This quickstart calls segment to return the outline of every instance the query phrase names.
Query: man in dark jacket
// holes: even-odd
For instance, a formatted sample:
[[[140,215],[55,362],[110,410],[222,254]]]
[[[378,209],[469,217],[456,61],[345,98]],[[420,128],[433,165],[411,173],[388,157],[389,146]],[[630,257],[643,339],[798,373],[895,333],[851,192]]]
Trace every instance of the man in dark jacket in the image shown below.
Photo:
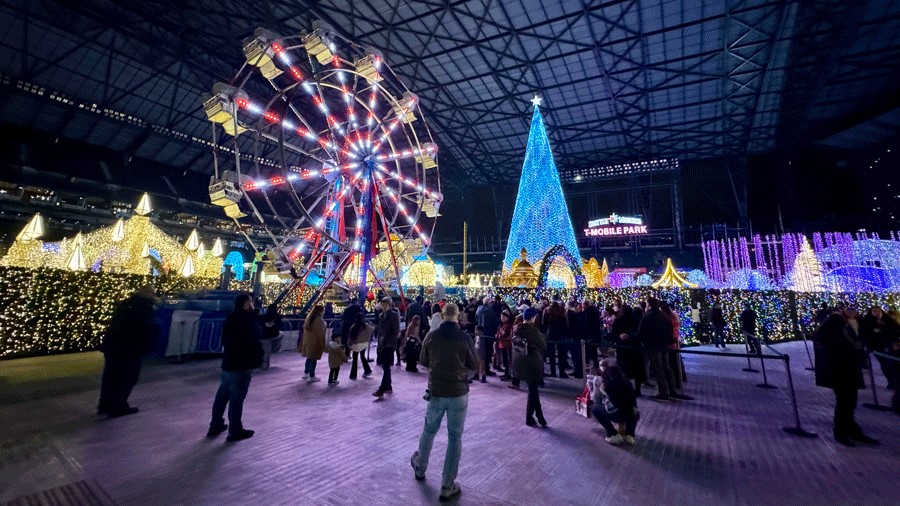
[[[424,479],[435,436],[440,427],[445,413],[447,417],[448,444],[444,465],[440,500],[446,500],[460,493],[459,484],[455,481],[457,474],[462,445],[461,441],[468,404],[468,370],[476,368],[477,360],[468,342],[470,337],[458,326],[458,307],[450,303],[443,310],[443,323],[427,335],[423,343],[420,358],[422,365],[429,368],[428,403],[423,431],[420,438],[418,450],[412,456],[410,461],[418,480]]]
[[[153,348],[158,331],[154,305],[156,293],[152,286],[146,285],[117,305],[103,339],[102,348],[105,361],[101,385],[101,391],[97,411],[98,415],[107,415],[111,418],[133,414],[139,411],[137,407],[133,407],[128,404],[128,398],[138,379],[143,358]]]
[[[256,314],[252,294],[244,292],[236,297],[234,309],[225,319],[222,335],[222,342],[224,349],[220,386],[216,394],[212,410],[212,418],[207,436],[214,437],[228,429],[227,441],[231,442],[251,438],[255,431],[243,428],[242,419],[243,403],[247,395],[252,375],[252,370],[262,366],[263,351],[260,341],[263,335],[262,326],[259,318]],[[227,404],[229,425],[224,423],[224,413]]]
[[[377,328],[378,334],[377,357],[378,364],[382,366],[384,372],[380,386],[372,395],[381,398],[386,393],[392,392],[391,371],[394,356],[399,342],[400,328],[400,316],[398,311],[394,309],[392,301],[388,296],[380,301],[380,311]]]
[[[710,311],[710,322],[713,334],[713,342],[716,348],[722,347],[721,348],[726,349],[727,347],[725,343],[725,332],[726,322],[721,304],[715,303],[713,307]]]
[[[345,352],[350,357],[350,351],[349,340],[351,336],[350,333],[350,329],[356,321],[357,314],[364,314],[365,311],[356,298],[351,298],[348,307],[341,313],[341,342],[345,348]]]
[[[750,305],[745,303],[743,311],[739,316],[739,320],[741,325],[742,334],[746,341],[749,349],[749,353],[754,354],[760,354],[761,351],[759,339],[756,335],[757,320],[758,316],[756,312],[752,309]]]
[[[483,333],[481,337],[481,357],[486,375],[496,375],[489,369],[492,361],[494,343],[499,323],[499,317],[492,306],[493,301],[488,297],[484,297],[483,304],[479,306],[476,312],[476,316],[477,324],[483,327]],[[482,382],[486,381],[486,378],[482,377]]]
[[[411,322],[413,317],[418,315],[420,318],[421,325],[424,329],[425,324],[428,320],[428,316],[423,305],[425,299],[419,294],[412,303],[408,305],[406,309],[405,320],[407,325]]]
[[[647,302],[648,309],[641,320],[638,332],[638,336],[648,353],[652,374],[656,379],[658,387],[658,394],[652,398],[662,402],[667,402],[679,395],[675,387],[674,374],[669,364],[668,355],[668,350],[672,340],[673,331],[671,319],[660,311],[658,299],[650,297]]]

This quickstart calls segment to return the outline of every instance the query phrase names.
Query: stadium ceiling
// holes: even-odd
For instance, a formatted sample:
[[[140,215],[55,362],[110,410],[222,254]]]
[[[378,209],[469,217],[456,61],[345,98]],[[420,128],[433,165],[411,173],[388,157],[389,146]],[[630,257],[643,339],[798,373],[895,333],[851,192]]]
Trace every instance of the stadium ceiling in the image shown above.
[[[900,2],[888,0],[745,1],[681,0],[542,1],[512,0],[429,1],[385,0],[266,0],[254,2],[219,0],[117,2],[113,1],[10,0],[0,4],[0,122],[31,128],[181,168],[211,174],[210,125],[201,108],[201,96],[217,81],[229,79],[244,61],[240,42],[260,26],[285,34],[299,33],[319,18],[354,40],[381,50],[397,73],[419,96],[439,139],[443,180],[456,186],[517,181],[530,122],[529,100],[536,92],[544,96],[543,109],[559,169],[564,173],[599,166],[663,158],[700,159],[770,153],[825,139],[900,107]]]

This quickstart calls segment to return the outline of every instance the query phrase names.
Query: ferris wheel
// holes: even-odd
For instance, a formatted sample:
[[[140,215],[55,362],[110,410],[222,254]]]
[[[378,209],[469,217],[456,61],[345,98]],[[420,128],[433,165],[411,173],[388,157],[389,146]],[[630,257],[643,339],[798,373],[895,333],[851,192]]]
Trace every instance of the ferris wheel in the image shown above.
[[[215,83],[212,94],[204,97],[204,109],[212,125],[215,174],[209,188],[211,201],[239,224],[250,222],[263,227],[272,246],[265,253],[280,272],[291,271],[301,288],[313,274],[322,277],[320,290],[334,283],[366,293],[366,287],[381,282],[371,266],[379,245],[385,245],[393,264],[393,278],[399,287],[400,273],[392,247],[399,240],[427,252],[442,199],[436,146],[416,95],[396,76],[376,49],[364,47],[344,38],[324,23],[316,22],[310,32],[286,37],[261,28],[242,45],[246,62],[229,83]]]

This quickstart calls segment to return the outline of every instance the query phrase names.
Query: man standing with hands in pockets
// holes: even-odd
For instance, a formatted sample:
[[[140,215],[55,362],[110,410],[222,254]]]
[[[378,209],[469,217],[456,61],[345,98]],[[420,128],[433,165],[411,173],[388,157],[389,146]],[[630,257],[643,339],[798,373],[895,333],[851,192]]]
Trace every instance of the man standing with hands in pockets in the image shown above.
[[[446,412],[447,418],[448,446],[444,463],[440,501],[449,500],[460,493],[460,487],[456,480],[462,447],[462,436],[468,401],[468,370],[476,368],[477,360],[468,343],[469,336],[458,326],[459,308],[454,304],[447,304],[443,310],[443,323],[428,334],[423,342],[420,359],[423,366],[429,368],[429,390],[425,393],[428,403],[423,431],[420,438],[418,451],[413,454],[410,461],[418,481],[424,479],[434,440]]]

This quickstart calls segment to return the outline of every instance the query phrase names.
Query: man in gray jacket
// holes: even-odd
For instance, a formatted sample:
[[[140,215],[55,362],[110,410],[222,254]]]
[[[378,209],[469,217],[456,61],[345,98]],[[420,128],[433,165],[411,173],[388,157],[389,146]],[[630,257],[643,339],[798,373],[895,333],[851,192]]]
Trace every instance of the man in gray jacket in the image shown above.
[[[468,401],[468,370],[476,369],[477,359],[468,343],[469,337],[458,325],[459,308],[454,304],[444,306],[442,324],[427,335],[423,343],[420,359],[423,366],[429,368],[429,389],[425,396],[428,401],[423,431],[420,438],[418,451],[413,454],[410,461],[418,481],[424,479],[435,436],[440,427],[445,413],[447,417],[448,446],[444,463],[440,500],[447,500],[460,494],[460,487],[456,480],[462,447],[462,436]]]

